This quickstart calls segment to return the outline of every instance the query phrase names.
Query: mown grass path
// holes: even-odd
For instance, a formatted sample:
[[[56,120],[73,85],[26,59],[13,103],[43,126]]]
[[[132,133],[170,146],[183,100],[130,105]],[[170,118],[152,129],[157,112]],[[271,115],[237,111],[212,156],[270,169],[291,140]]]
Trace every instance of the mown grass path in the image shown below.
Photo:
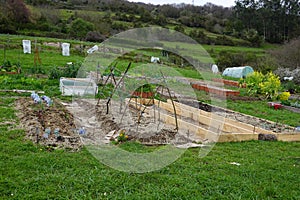
[[[85,149],[78,153],[72,153],[59,150],[49,152],[42,147],[24,140],[24,130],[19,129],[14,124],[19,122],[16,118],[14,107],[15,98],[0,98],[0,107],[0,199],[276,199],[300,199],[300,143],[267,142],[257,141],[217,144],[209,154],[203,158],[198,157],[199,149],[188,149],[183,156],[173,164],[158,171],[144,174],[132,174],[116,171],[100,163]],[[131,151],[147,151],[146,147],[133,143],[126,143],[123,147]],[[241,165],[231,164],[232,162],[238,163]]]

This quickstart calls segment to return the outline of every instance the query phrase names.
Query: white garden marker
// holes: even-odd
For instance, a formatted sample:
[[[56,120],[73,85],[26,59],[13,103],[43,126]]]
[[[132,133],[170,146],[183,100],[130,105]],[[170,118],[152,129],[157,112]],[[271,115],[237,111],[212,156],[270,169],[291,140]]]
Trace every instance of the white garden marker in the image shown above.
[[[70,43],[62,43],[62,55],[65,56],[70,56]]]
[[[23,50],[24,54],[28,54],[26,53],[31,54],[31,41],[29,40],[22,40],[23,48]]]

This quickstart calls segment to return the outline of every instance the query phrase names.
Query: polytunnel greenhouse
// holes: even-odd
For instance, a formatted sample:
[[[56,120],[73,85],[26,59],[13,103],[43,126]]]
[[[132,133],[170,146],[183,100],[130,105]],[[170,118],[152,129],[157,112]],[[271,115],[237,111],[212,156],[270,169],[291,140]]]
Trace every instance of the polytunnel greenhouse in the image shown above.
[[[223,73],[222,75],[225,76],[227,76],[235,78],[244,78],[248,75],[254,72],[253,68],[249,66],[241,66],[243,67],[238,67],[226,68]]]

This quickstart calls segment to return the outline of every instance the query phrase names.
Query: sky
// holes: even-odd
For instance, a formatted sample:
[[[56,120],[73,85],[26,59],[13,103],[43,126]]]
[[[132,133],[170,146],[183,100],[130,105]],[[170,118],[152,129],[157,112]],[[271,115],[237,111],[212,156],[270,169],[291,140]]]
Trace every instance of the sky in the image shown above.
[[[166,4],[172,4],[174,3],[179,4],[181,3],[192,4],[193,0],[129,0],[127,1],[136,2],[141,2],[155,4],[161,4],[159,5]],[[207,3],[208,2],[212,3],[216,5],[220,5],[224,7],[230,7],[235,5],[234,0],[194,0],[194,4],[197,5],[203,5]]]

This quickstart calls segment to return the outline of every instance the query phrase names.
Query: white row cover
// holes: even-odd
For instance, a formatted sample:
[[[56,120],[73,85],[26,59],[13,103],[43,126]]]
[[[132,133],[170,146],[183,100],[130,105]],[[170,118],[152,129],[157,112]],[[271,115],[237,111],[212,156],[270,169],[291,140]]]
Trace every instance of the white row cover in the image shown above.
[[[87,50],[88,55],[89,54],[94,53],[94,52],[99,50],[99,49],[97,45],[94,45],[93,47]]]

